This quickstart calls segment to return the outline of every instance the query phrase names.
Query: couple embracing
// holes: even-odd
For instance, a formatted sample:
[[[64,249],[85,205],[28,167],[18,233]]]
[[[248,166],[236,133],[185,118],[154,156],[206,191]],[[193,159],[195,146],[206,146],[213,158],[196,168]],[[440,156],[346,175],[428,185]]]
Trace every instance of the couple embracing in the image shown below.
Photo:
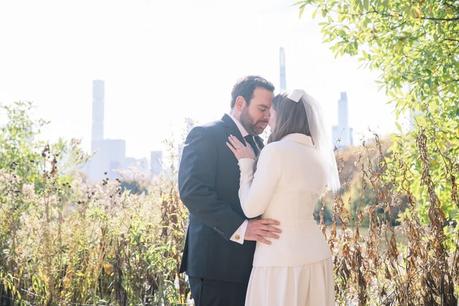
[[[327,242],[313,218],[313,209],[321,195],[328,190],[337,191],[340,186],[335,158],[323,125],[320,108],[314,100],[301,89],[274,96],[274,86],[262,77],[249,76],[240,80],[234,85],[231,95],[231,109],[221,120],[192,129],[186,140],[179,170],[179,185],[180,197],[190,213],[181,271],[187,273],[195,306],[327,306],[335,304],[334,295],[333,266]],[[269,124],[272,132],[265,147],[260,135]]]

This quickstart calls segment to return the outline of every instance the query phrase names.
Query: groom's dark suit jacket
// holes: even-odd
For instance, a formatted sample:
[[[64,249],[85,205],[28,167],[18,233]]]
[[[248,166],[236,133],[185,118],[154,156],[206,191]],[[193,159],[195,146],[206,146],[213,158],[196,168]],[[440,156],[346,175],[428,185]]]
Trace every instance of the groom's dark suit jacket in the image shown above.
[[[243,245],[237,243],[230,240],[231,236],[246,219],[241,208],[238,195],[240,175],[237,160],[226,144],[229,135],[232,134],[244,142],[241,133],[230,116],[226,115],[220,120],[206,125],[193,128],[187,137],[183,151],[179,171],[179,190],[182,201],[189,210],[189,223],[180,272],[186,271],[189,276],[208,279],[241,282],[248,282],[252,265],[255,243],[251,241],[245,241]]]

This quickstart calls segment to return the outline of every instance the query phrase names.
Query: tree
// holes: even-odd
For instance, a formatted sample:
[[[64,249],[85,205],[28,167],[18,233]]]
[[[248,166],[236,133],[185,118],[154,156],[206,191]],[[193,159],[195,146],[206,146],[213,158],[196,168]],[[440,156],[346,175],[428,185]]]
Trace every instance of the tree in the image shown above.
[[[331,43],[331,48],[337,56],[346,54],[357,57],[370,68],[382,72],[378,81],[395,106],[398,118],[408,112],[415,122],[414,130],[394,136],[394,144],[391,150],[395,156],[401,157],[409,171],[409,177],[396,179],[401,189],[406,189],[408,184],[419,200],[420,214],[427,223],[429,208],[437,201],[446,218],[458,221],[458,212],[457,179],[459,169],[459,2],[444,0],[425,0],[416,2],[405,0],[388,1],[384,0],[304,0],[297,2],[302,14],[309,4],[315,7],[313,16],[321,15],[321,26],[325,41]],[[428,175],[421,165],[421,144],[426,144],[426,162],[430,169]],[[421,180],[429,176],[434,186],[423,188],[419,187]],[[432,198],[434,192],[438,200]]]
[[[455,304],[453,275],[457,275],[457,256],[451,256],[458,249],[459,227],[448,227],[449,222],[456,224],[459,219],[459,201],[457,191],[457,179],[459,172],[459,1],[449,0],[422,0],[418,1],[398,0],[301,0],[297,2],[301,14],[313,7],[313,16],[321,19],[320,24],[325,42],[330,43],[332,51],[338,56],[345,55],[356,56],[369,68],[380,72],[379,83],[395,107],[398,121],[405,115],[409,114],[414,122],[413,129],[403,132],[398,122],[399,132],[393,136],[393,144],[389,151],[391,155],[384,172],[385,180],[408,199],[411,208],[400,218],[418,218],[432,236],[432,254],[425,256],[426,266],[435,259],[439,260],[438,269],[421,287],[431,286],[432,292],[423,294],[423,302],[434,305],[440,300],[442,305]],[[452,265],[448,265],[448,256],[454,260]],[[408,243],[409,252],[416,252]]]
[[[51,240],[49,233],[49,224],[53,216],[49,213],[50,205],[48,200],[51,194],[57,199],[56,204],[58,212],[58,218],[62,220],[63,204],[69,196],[70,185],[74,179],[71,171],[76,171],[76,167],[87,159],[79,147],[79,140],[65,141],[61,139],[55,143],[49,144],[39,139],[41,129],[47,122],[33,119],[30,114],[32,104],[28,102],[16,102],[5,106],[0,106],[0,121],[4,124],[0,125],[0,254],[0,305],[14,301],[21,301],[21,293],[18,289],[22,280],[14,276],[24,272],[18,263],[21,252],[20,232],[24,225],[24,217],[32,211],[37,215],[42,214],[46,216],[42,234],[45,248]],[[40,205],[33,201],[35,196],[40,196],[43,200]],[[44,266],[50,266],[49,261]]]

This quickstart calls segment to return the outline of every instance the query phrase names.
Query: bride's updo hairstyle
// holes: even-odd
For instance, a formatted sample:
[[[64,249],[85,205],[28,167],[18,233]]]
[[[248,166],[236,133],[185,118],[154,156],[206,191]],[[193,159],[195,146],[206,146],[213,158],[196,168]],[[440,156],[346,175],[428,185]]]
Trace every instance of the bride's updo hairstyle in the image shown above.
[[[304,104],[300,99],[299,103],[293,101],[288,98],[286,93],[282,94],[279,94],[274,97],[272,106],[276,112],[276,117],[275,126],[268,140],[268,143],[278,141],[288,134],[297,133],[303,134],[311,137],[309,125]],[[304,100],[304,97],[300,98]]]

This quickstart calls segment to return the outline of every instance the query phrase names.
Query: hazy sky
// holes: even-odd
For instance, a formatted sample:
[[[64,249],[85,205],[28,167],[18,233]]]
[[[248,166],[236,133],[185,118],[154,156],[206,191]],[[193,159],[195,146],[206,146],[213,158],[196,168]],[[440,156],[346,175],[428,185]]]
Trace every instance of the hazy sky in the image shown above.
[[[300,19],[294,1],[276,0],[236,0],[226,1],[204,0],[161,0],[81,0],[75,1],[55,0],[6,0],[0,2],[0,103],[5,104],[17,100],[27,100],[35,103],[34,115],[52,121],[45,131],[45,137],[52,140],[59,137],[83,139],[84,148],[89,151],[91,119],[92,79],[105,79],[105,138],[124,138],[127,143],[127,156],[146,157],[151,150],[162,149],[161,141],[173,133],[180,134],[184,117],[190,117],[201,123],[220,118],[229,108],[231,88],[237,79],[248,74],[258,74],[279,85],[278,53],[281,46],[285,48],[287,67],[287,89],[304,88],[322,104],[329,127],[337,122],[337,102],[341,91],[347,91],[349,101],[350,125],[355,129],[357,139],[370,128],[384,134],[394,129],[392,108],[385,103],[387,99],[374,82],[377,75],[366,70],[354,59],[348,57],[335,59],[322,39],[317,23],[307,14]]]

